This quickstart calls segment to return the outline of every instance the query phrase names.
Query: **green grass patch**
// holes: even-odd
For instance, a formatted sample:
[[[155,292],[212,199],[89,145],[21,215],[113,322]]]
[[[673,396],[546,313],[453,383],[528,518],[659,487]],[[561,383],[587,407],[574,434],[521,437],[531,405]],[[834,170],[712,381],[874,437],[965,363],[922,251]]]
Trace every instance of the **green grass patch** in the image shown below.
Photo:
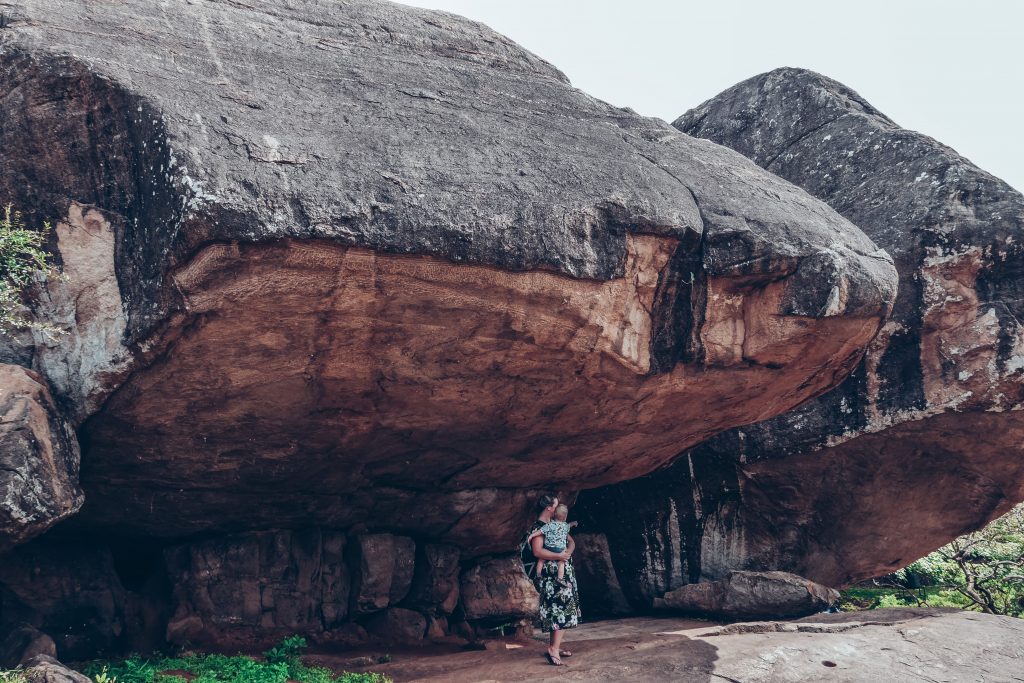
[[[262,662],[246,655],[194,654],[178,657],[145,657],[134,655],[122,660],[90,662],[81,670],[97,683],[207,683],[286,683],[293,680],[302,683],[391,683],[390,679],[378,673],[336,673],[324,667],[308,667],[301,661],[300,654],[306,647],[305,638],[293,636],[265,652]],[[0,681],[0,683],[23,683],[19,681]]]

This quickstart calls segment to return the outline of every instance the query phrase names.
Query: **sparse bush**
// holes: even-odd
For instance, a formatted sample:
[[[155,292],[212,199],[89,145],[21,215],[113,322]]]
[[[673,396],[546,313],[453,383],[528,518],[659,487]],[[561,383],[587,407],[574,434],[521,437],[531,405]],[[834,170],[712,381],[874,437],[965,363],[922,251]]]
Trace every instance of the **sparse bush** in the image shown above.
[[[22,295],[36,272],[51,273],[54,269],[43,246],[52,226],[45,222],[40,230],[33,230],[25,227],[20,213],[7,204],[0,213],[0,334],[11,334],[20,329],[35,328],[53,335],[59,331],[52,326],[30,320],[20,312]]]

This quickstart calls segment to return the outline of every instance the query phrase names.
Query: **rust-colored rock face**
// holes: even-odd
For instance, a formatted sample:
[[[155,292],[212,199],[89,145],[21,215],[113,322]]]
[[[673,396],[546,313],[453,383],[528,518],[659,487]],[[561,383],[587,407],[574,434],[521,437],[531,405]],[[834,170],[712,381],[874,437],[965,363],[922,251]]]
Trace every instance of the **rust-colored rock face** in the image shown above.
[[[680,363],[665,373],[654,367],[658,333],[679,293],[667,285],[680,245],[665,237],[629,236],[625,277],[598,283],[547,272],[509,273],[485,266],[457,265],[432,257],[392,256],[316,242],[207,247],[173,276],[191,318],[156,364],[133,375],[85,429],[90,451],[83,479],[92,497],[84,518],[123,530],[163,536],[244,526],[313,523],[343,527],[358,523],[444,535],[473,553],[512,547],[522,522],[524,491],[553,487],[571,490],[634,477],[665,463],[685,446],[736,423],[758,419],[828,388],[847,372],[878,327],[878,317],[804,317],[783,314],[783,286],[709,277],[700,298],[691,342],[704,350],[704,366]]]
[[[640,480],[587,494],[584,506],[599,529],[606,525],[611,555],[634,604],[645,605],[662,593],[702,578],[719,578],[732,569],[783,569],[834,586],[890,572],[1005,512],[1024,497],[1024,309],[1024,196],[930,138],[900,128],[842,84],[806,71],[784,69],[747,80],[681,117],[674,125],[687,132],[730,146],[831,204],[893,254],[901,279],[893,316],[870,345],[858,368],[835,390],[767,422],[726,432],[685,454],[676,465]]]

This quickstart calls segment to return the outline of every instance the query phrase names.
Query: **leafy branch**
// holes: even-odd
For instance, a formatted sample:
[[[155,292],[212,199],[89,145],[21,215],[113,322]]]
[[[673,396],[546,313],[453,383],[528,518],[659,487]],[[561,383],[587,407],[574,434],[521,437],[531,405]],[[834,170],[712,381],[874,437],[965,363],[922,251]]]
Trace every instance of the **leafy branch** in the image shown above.
[[[53,335],[61,333],[56,327],[30,319],[23,312],[22,297],[38,271],[47,276],[56,270],[44,248],[47,236],[53,227],[45,222],[40,230],[33,230],[24,226],[21,214],[13,209],[11,204],[6,204],[0,214],[0,334],[12,334],[21,329],[32,328]]]

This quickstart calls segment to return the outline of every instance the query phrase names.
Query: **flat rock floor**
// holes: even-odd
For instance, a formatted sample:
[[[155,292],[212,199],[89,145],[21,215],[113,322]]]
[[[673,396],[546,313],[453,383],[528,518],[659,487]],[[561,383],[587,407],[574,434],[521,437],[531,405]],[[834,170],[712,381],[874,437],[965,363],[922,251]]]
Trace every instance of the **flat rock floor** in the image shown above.
[[[888,683],[907,681],[1024,681],[1024,620],[946,609],[891,609],[852,613],[823,614],[794,621],[755,622],[722,626],[708,622],[676,618],[631,618],[588,623],[568,632],[563,645],[574,653],[560,669],[545,663],[543,641],[487,641],[485,650],[466,650],[455,644],[440,644],[411,649],[390,651],[392,661],[363,669],[381,672],[397,681],[505,682],[522,681],[707,681],[711,682],[884,681]],[[313,656],[316,664],[352,670],[352,656]]]

